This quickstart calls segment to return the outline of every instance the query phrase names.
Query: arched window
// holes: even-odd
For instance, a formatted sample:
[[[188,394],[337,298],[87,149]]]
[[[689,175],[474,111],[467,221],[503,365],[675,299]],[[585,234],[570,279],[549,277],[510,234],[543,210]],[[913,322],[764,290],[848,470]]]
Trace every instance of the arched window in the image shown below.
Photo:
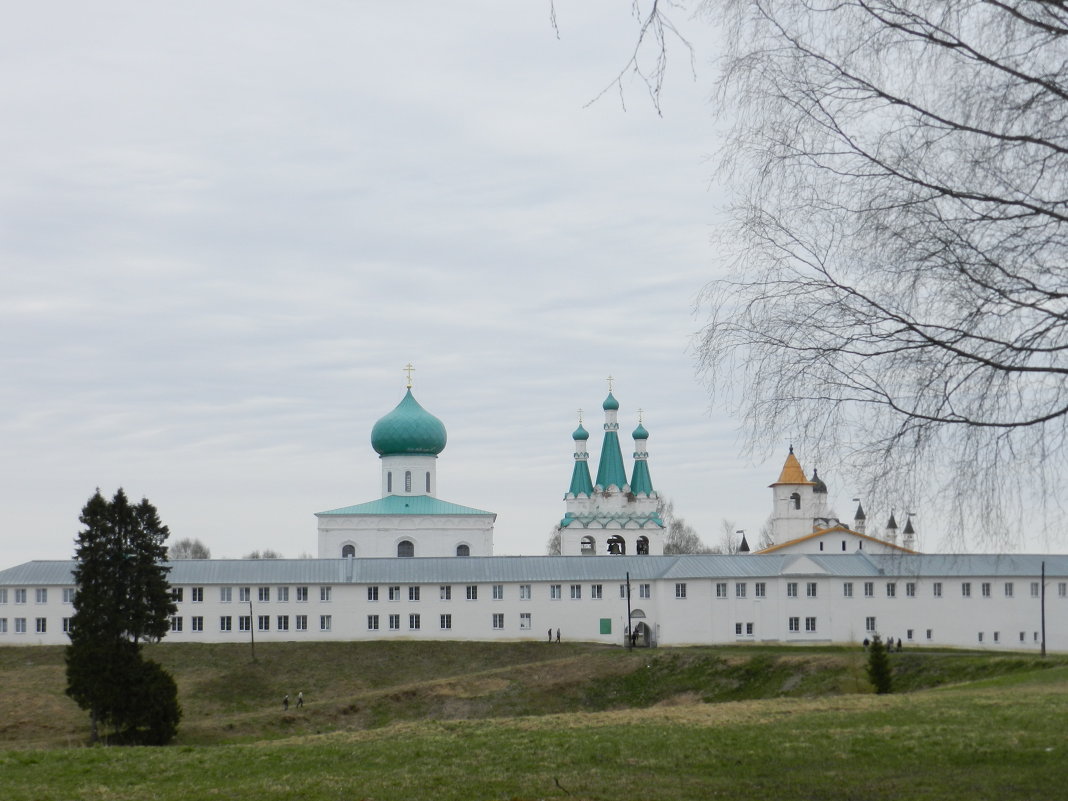
[[[387,493],[392,493],[392,473],[388,471],[387,476]]]
[[[640,536],[636,542],[636,553],[640,555],[649,555],[649,541],[647,536]]]
[[[461,557],[466,557],[470,556],[470,547],[466,544],[459,544],[456,549],[456,556]]]
[[[624,538],[619,535],[615,535],[608,540],[608,553],[614,555],[621,555],[626,553],[626,544]]]
[[[594,555],[596,546],[594,538],[591,536],[587,536],[582,538],[580,545],[581,553],[583,555]]]
[[[791,494],[790,499],[793,505],[793,509],[798,510],[801,508],[801,498],[799,493],[795,493]]]
[[[405,493],[411,493],[412,489],[412,476],[411,471],[405,471]]]
[[[398,543],[397,552],[397,557],[414,557],[414,544],[410,541],[404,540]]]
[[[425,490],[428,495],[431,491],[431,475],[429,471],[426,471],[426,488]]]
[[[350,544],[345,544],[342,549],[342,556],[343,558],[355,556],[355,549],[354,545]]]

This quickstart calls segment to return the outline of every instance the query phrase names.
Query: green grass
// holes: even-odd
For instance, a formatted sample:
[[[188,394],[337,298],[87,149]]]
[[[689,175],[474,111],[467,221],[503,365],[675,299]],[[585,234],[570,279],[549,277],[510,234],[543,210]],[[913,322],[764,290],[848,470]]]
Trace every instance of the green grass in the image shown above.
[[[236,647],[167,645],[151,653],[175,673],[186,713],[178,745],[167,748],[80,748],[87,730],[85,715],[62,695],[62,649],[0,649],[0,748],[0,799],[69,799],[378,799],[689,799],[769,797],[779,799],[1018,799],[1063,797],[1068,783],[1068,659],[976,654],[907,652],[893,655],[900,684],[937,689],[875,697],[862,682],[863,655],[858,649],[710,648],[628,652],[598,646],[525,644],[331,643],[258,647],[255,665]],[[303,689],[309,700],[304,710],[282,713],[280,694]]]

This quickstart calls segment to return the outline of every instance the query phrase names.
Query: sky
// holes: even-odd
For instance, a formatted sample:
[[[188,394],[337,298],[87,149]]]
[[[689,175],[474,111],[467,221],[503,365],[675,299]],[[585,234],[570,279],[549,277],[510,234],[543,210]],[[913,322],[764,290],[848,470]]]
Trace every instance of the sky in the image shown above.
[[[270,548],[290,558],[317,551],[314,513],[376,499],[381,467],[369,444],[372,425],[402,399],[410,362],[416,399],[446,425],[449,442],[438,462],[438,496],[496,513],[495,552],[538,555],[563,511],[580,408],[596,467],[609,375],[620,406],[620,434],[626,455],[642,408],[654,486],[710,545],[720,544],[725,519],[755,539],[771,508],[770,489],[786,456],[788,433],[778,451],[744,457],[737,418],[710,401],[707,377],[697,373],[693,337],[702,328],[701,289],[727,268],[715,234],[729,200],[714,169],[723,124],[714,118],[716,31],[709,21],[677,16],[695,50],[692,73],[684,47],[672,45],[660,116],[637,80],[599,96],[626,64],[638,32],[629,4],[611,0],[437,3],[243,2],[165,4],[103,1],[11,4],[0,37],[4,78],[0,83],[0,421],[4,469],[0,493],[0,566],[71,556],[81,508],[96,488],[152,500],[174,538],[200,538],[217,558]],[[855,489],[830,466],[820,469],[838,513],[851,519]]]

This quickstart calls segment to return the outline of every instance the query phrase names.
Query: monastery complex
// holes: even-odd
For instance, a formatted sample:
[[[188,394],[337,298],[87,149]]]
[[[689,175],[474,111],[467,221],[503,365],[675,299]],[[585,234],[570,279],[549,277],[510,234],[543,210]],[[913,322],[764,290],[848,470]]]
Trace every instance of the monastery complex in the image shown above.
[[[738,554],[664,555],[666,533],[649,465],[648,432],[640,419],[632,433],[633,455],[628,469],[619,435],[619,404],[611,391],[603,402],[604,422],[595,476],[590,470],[589,433],[581,423],[573,433],[574,461],[559,525],[560,556],[493,556],[494,513],[438,498],[437,465],[448,439],[445,425],[416,402],[410,383],[401,402],[372,427],[371,444],[382,464],[379,498],[317,513],[318,559],[192,560],[171,562],[170,580],[177,609],[167,641],[200,642],[415,639],[499,641],[554,638],[634,646],[746,643],[859,643],[875,634],[911,646],[957,647],[1012,651],[1068,651],[1068,555],[928,554],[917,552],[911,519],[906,519],[900,542],[892,515],[881,538],[865,533],[865,512],[859,505],[850,526],[837,520],[827,505],[827,488],[814,470],[810,480],[792,449],[771,489],[770,545],[752,553],[744,539]],[[73,561],[33,561],[0,571],[0,645],[66,644],[74,594]]]

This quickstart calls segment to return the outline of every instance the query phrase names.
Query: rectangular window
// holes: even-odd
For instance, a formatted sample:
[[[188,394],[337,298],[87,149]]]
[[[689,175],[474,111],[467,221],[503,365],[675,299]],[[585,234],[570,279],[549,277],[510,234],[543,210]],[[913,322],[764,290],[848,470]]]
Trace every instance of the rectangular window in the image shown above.
[[[619,598],[624,600],[628,597],[627,592],[627,584],[621,583],[619,586]]]
[[[379,586],[367,586],[367,600],[371,602],[377,602],[379,599]]]
[[[276,627],[278,631],[289,631],[289,615],[278,615],[276,621]]]
[[[531,613],[520,613],[520,630],[527,630],[531,629],[532,625],[532,618]]]
[[[494,584],[492,587],[492,596],[493,600],[503,600],[504,596],[503,585],[499,584]]]
[[[755,597],[761,598],[766,597],[766,582],[755,582],[755,591],[754,593]]]
[[[934,582],[932,586],[933,592],[933,597],[942,597],[942,582]]]
[[[811,598],[817,597],[817,582],[806,582],[806,597]]]
[[[439,594],[440,600],[444,600],[448,601],[451,600],[451,585],[442,585],[439,589]]]
[[[388,599],[391,601],[399,601],[401,597],[400,594],[400,586],[393,585],[388,588]]]
[[[961,591],[962,597],[971,597],[971,582],[962,582],[961,587]]]
[[[753,636],[754,632],[754,624],[751,622],[746,622],[746,636]]]
[[[320,586],[320,602],[330,602],[331,600],[332,588],[329,586]]]
[[[408,591],[409,601],[420,601],[420,586],[409,586]]]
[[[232,601],[232,587],[220,587],[220,602],[224,603],[228,603]]]
[[[227,632],[232,630],[232,618],[229,616],[221,616],[220,619],[220,631],[223,631]]]
[[[26,634],[26,618],[15,618],[14,622],[15,624],[15,634]]]
[[[740,621],[735,624],[735,630],[736,636],[741,636],[743,629],[743,625]]]
[[[529,584],[521,584],[519,587],[519,594],[520,600],[531,600],[532,596],[532,586]]]
[[[447,630],[452,628],[452,623],[451,614],[440,614],[440,628],[443,630]]]
[[[270,587],[258,587],[258,601],[261,603],[265,603],[270,601]]]
[[[257,630],[262,632],[263,631],[270,631],[269,622],[270,618],[269,615],[259,615],[257,621]]]
[[[36,633],[41,634],[47,633],[47,619],[43,617],[38,617],[35,619]]]
[[[239,590],[239,602],[247,602],[251,600],[251,592],[250,587],[240,587]]]
[[[678,599],[685,599],[687,596],[687,587],[686,583],[675,583],[675,597]]]
[[[873,615],[865,618],[865,631],[869,633],[874,633],[876,630],[876,619]]]
[[[251,616],[239,616],[239,631],[244,632],[252,631],[251,630],[252,623]]]
[[[816,617],[806,617],[805,628],[806,632],[812,633],[816,632]]]
[[[8,630],[7,622],[7,618],[0,618],[0,634],[6,634]]]
[[[195,603],[202,603],[204,598],[204,587],[192,587],[191,590],[191,601]]]
[[[8,604],[8,593],[6,588],[0,588],[0,604]]]
[[[478,596],[478,589],[477,585],[466,585],[466,597],[468,601],[477,600]]]
[[[603,584],[592,584],[590,590],[591,588],[591,598],[599,600],[603,598]]]
[[[870,598],[874,596],[874,582],[864,582],[864,597]]]
[[[982,597],[987,598],[991,597],[991,582],[981,582],[981,593]]]
[[[320,615],[320,630],[325,632],[326,631],[331,631],[332,625],[332,615]]]
[[[926,639],[930,641],[931,640],[933,639],[933,629],[927,629],[926,632]]]
[[[70,633],[72,630],[72,618],[68,617],[64,617],[62,620],[62,631],[65,633]],[[6,632],[6,619],[5,622],[5,626],[0,632]],[[198,618],[194,618],[195,622]],[[199,618],[201,620],[203,619]]]
[[[886,596],[889,598],[896,598],[896,583],[892,582],[888,582],[886,585]]]
[[[853,582],[843,582],[843,597],[853,597]]]
[[[289,587],[287,586],[276,587],[277,601],[280,603],[287,603],[289,600]]]
[[[409,614],[409,628],[413,630],[417,630],[421,628],[421,618],[420,614]]]
[[[914,638],[914,633],[913,629],[907,629],[906,636],[907,641],[911,642]]]
[[[916,597],[916,582],[906,582],[906,597]]]
[[[176,603],[180,603],[183,602],[183,587],[171,587],[171,600]]]
[[[367,615],[367,629],[370,630],[375,631],[379,630],[379,614]]]
[[[308,626],[307,615],[296,615],[294,619],[295,626],[294,627],[296,631],[308,631]]]
[[[571,584],[570,587],[570,596],[572,600],[581,599],[581,585],[577,584]]]
[[[183,621],[182,617],[178,616],[170,616],[170,628],[171,632],[181,632],[183,627]]]
[[[1006,582],[1004,585],[1004,597],[1010,598],[1014,596],[1014,584],[1011,582]]]
[[[745,598],[747,591],[747,586],[745,582],[736,582],[735,587],[735,592],[736,598]]]
[[[1025,633],[1026,632],[1023,631],[1019,632],[1019,641],[1022,643],[1026,642],[1025,641]]]
[[[726,598],[727,596],[728,586],[727,582],[716,582],[716,598]]]
[[[1058,595],[1063,598],[1068,596],[1068,582],[1058,582]]]
[[[27,593],[26,589],[22,589],[15,589],[14,594],[14,604],[26,604]]]
[[[995,644],[999,643],[1000,641],[1000,632],[996,630],[993,634],[993,640]]]
[[[300,587],[296,587],[296,602],[308,602],[308,586],[302,586]]]
[[[492,625],[493,629],[504,629],[504,613],[494,613],[492,616]]]
[[[651,585],[648,583],[639,584],[639,598],[646,599],[651,598]]]
[[[1040,583],[1036,581],[1037,582],[1031,582],[1030,586],[1031,590],[1031,597],[1036,598],[1040,596]]]
[[[978,632],[978,642],[981,643],[984,641],[984,633],[982,632]]]
[[[38,588],[35,592],[35,600],[37,604],[43,604],[47,603],[48,597],[48,592],[47,588]]]
[[[787,582],[787,597],[798,597],[798,582]]]
[[[550,600],[560,600],[562,597],[562,585],[558,584],[550,585]]]
[[[791,632],[800,632],[800,617],[788,617],[788,630]]]
[[[389,614],[389,630],[400,630],[400,614]]]

